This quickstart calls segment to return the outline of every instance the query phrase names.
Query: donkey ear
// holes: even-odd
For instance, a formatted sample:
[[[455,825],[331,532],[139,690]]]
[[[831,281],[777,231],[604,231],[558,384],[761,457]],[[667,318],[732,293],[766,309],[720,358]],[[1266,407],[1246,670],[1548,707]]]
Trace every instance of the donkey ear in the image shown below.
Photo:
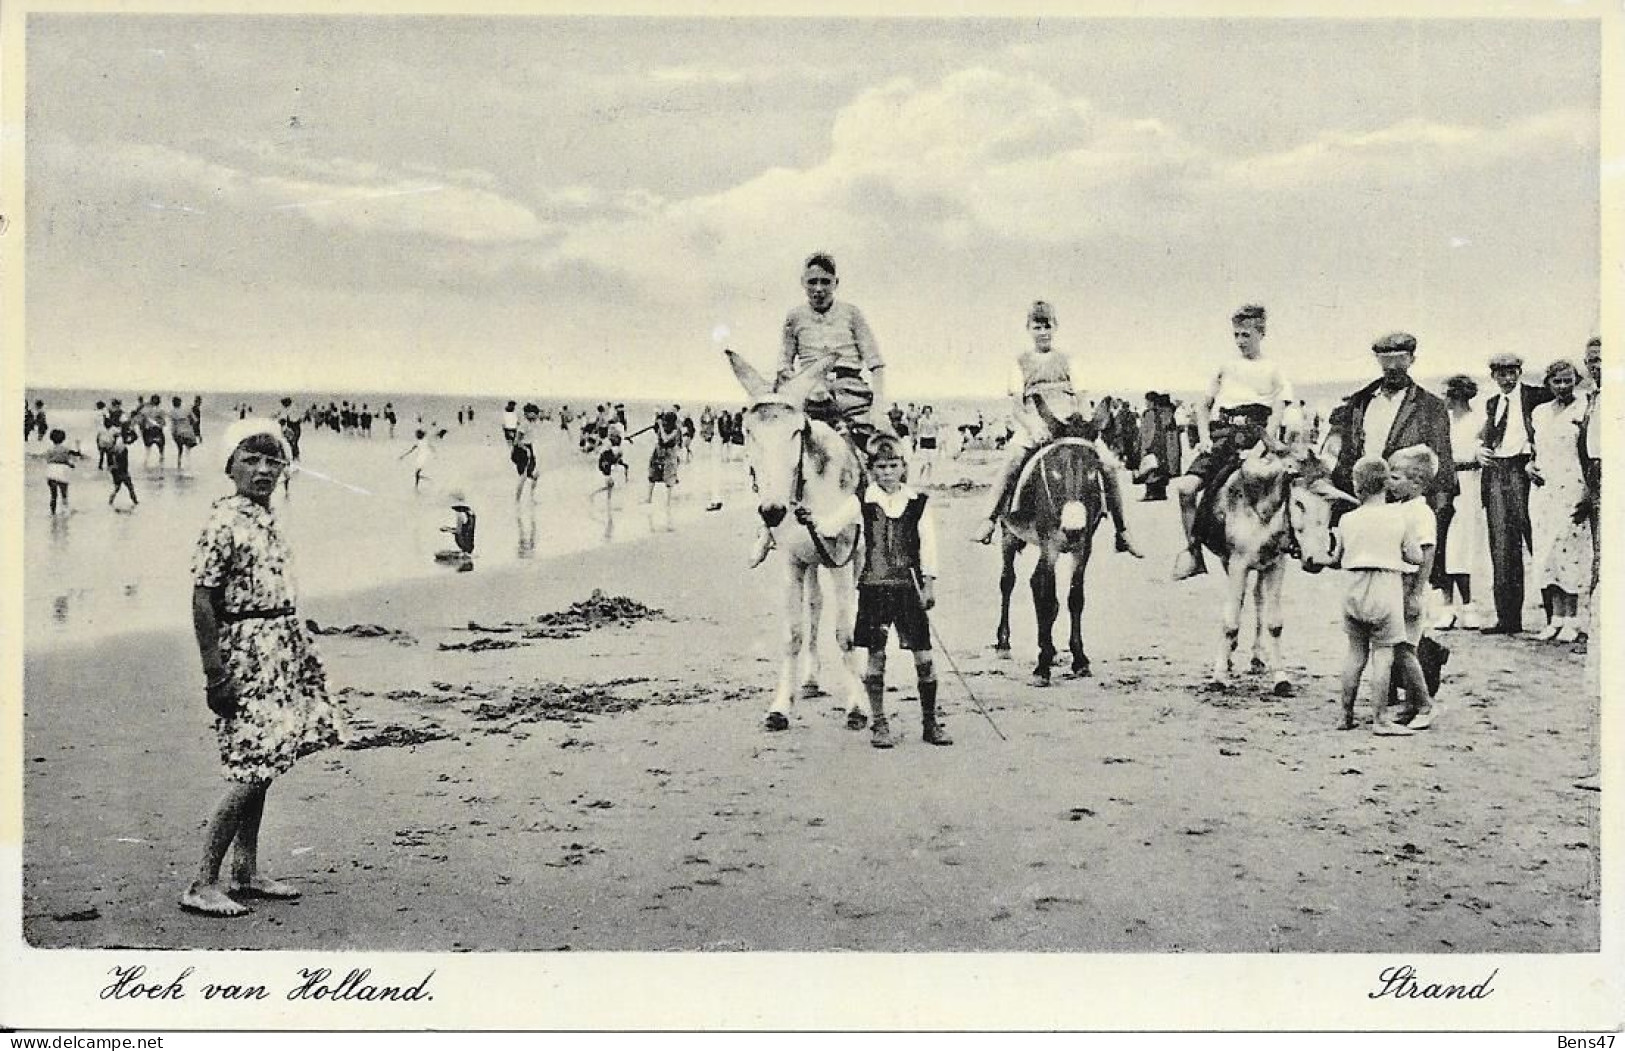
[[[773,386],[752,366],[731,349],[726,349],[725,354],[736,378],[748,395],[754,400],[771,391]]]
[[[797,405],[802,404],[811,390],[822,381],[829,367],[829,358],[825,356],[810,362],[794,374],[775,386],[775,392]]]
[[[1310,491],[1329,501],[1339,501],[1349,504],[1358,505],[1361,501],[1349,494],[1338,489],[1328,479],[1321,479],[1310,486]]]

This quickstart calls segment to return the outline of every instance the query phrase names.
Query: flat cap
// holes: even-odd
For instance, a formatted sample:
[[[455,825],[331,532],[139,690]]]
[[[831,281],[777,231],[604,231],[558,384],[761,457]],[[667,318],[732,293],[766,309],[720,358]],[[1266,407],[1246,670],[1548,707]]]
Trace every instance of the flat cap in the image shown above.
[[[1395,332],[1382,337],[1373,344],[1372,351],[1377,354],[1392,353],[1415,353],[1417,346],[1417,342],[1414,336],[1403,332]]]
[[[1488,364],[1490,369],[1503,368],[1522,368],[1524,363],[1522,358],[1517,354],[1509,352],[1499,352],[1489,357]]]

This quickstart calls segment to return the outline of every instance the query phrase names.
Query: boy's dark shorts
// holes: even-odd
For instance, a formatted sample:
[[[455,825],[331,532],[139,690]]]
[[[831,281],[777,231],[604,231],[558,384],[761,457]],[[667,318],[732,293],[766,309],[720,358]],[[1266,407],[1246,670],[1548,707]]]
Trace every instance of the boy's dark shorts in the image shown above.
[[[876,585],[860,587],[853,641],[855,646],[872,650],[885,648],[888,641],[888,625],[896,624],[900,648],[911,651],[931,649],[928,615],[917,592],[911,585],[894,586]]]
[[[1227,438],[1223,440],[1216,439],[1211,449],[1196,456],[1192,459],[1184,474],[1197,477],[1206,485],[1211,483],[1215,478],[1222,477],[1239,464],[1241,456]]]
[[[1236,426],[1223,418],[1211,422],[1209,431],[1212,442],[1210,450],[1193,457],[1184,473],[1201,479],[1205,486],[1216,479],[1225,477],[1240,463],[1241,455],[1236,445]]]
[[[598,468],[602,476],[608,477],[615,466],[625,466],[619,450],[615,448],[606,448],[600,452],[598,459]]]

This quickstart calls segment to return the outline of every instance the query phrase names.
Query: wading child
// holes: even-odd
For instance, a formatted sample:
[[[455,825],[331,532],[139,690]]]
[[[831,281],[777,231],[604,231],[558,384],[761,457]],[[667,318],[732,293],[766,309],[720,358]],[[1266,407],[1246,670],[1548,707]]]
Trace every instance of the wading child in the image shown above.
[[[1008,508],[1019,473],[1034,448],[1060,436],[1087,437],[1087,429],[1077,412],[1077,401],[1070,375],[1070,362],[1066,354],[1053,350],[1053,333],[1058,321],[1052,305],[1039,299],[1029,310],[1027,326],[1034,348],[1018,357],[1020,399],[1014,411],[1023,435],[1004,469],[986,522],[974,541],[990,545],[1000,520]],[[1124,520],[1121,496],[1115,472],[1103,457],[1100,478],[1106,506],[1116,532],[1116,550],[1143,557],[1133,544]]]
[[[1354,708],[1362,677],[1369,662],[1372,673],[1373,733],[1386,736],[1407,735],[1414,731],[1387,718],[1395,646],[1405,640],[1404,574],[1416,569],[1421,556],[1399,508],[1387,502],[1389,467],[1380,457],[1360,460],[1353,469],[1353,485],[1362,505],[1343,516],[1337,528],[1342,567],[1351,575],[1343,606],[1343,625],[1348,647],[1341,681],[1342,729],[1354,729]]]
[[[1405,639],[1396,645],[1394,657],[1398,684],[1406,690],[1407,708],[1415,713],[1408,723],[1408,729],[1425,730],[1437,716],[1418,654],[1426,622],[1427,600],[1437,535],[1437,520],[1423,493],[1428,489],[1438,469],[1438,456],[1426,445],[1413,445],[1395,451],[1388,459],[1389,475],[1387,483],[1388,500],[1399,510],[1407,530],[1407,544],[1414,544],[1419,551],[1416,567],[1407,569],[1404,575],[1403,598]]]
[[[518,476],[514,499],[518,503],[528,483],[532,501],[536,499],[536,488],[538,466],[534,443],[540,420],[540,409],[535,403],[526,403],[523,412],[523,423],[518,423],[512,428],[503,428],[510,443],[510,459]]]
[[[181,397],[172,397],[172,411],[170,417],[170,425],[176,448],[176,470],[183,469],[186,455],[199,444],[199,437],[196,422],[192,414],[183,408]]]
[[[870,441],[867,454],[870,481],[860,497],[850,501],[842,522],[816,524],[805,507],[797,507],[796,519],[830,536],[840,533],[855,518],[850,505],[855,502],[863,523],[864,558],[859,576],[859,594],[853,644],[869,651],[863,681],[871,706],[872,746],[891,749],[896,743],[883,709],[888,626],[896,624],[900,646],[914,655],[922,722],[922,740],[942,747],[953,743],[937,719],[937,682],[934,672],[928,612],[934,605],[934,583],[937,571],[936,536],[925,495],[903,484],[905,465],[899,440],[879,435]]]
[[[414,491],[418,490],[426,476],[426,469],[432,458],[433,452],[432,445],[424,428],[417,428],[415,432],[415,443],[400,455],[397,460],[405,459],[408,455],[413,457],[414,475]]]
[[[1206,572],[1201,546],[1194,533],[1202,492],[1227,476],[1240,461],[1242,454],[1261,440],[1277,452],[1282,447],[1272,438],[1282,403],[1292,395],[1276,364],[1263,358],[1261,345],[1266,329],[1266,308],[1251,304],[1239,308],[1232,317],[1233,335],[1240,356],[1225,363],[1215,375],[1204,398],[1196,403],[1196,453],[1185,473],[1172,484],[1179,501],[1185,547],[1176,559],[1172,578],[1177,581]],[[1238,431],[1222,422],[1215,428],[1212,417],[1255,406],[1263,420],[1261,433],[1250,428]],[[1247,446],[1240,445],[1240,438],[1250,439]]]
[[[129,460],[129,448],[134,439],[134,434],[121,430],[115,433],[111,447],[107,451],[106,463],[113,487],[109,497],[109,507],[113,506],[121,489],[128,491],[131,500],[132,508],[139,505],[130,471]]]
[[[456,548],[438,551],[434,557],[437,563],[455,565],[461,573],[473,570],[477,517],[467,503],[461,491],[449,494],[452,502],[450,506],[455,516],[453,524],[441,527],[439,531],[451,534]]]
[[[300,897],[299,889],[261,874],[257,847],[268,786],[303,756],[340,744],[344,736],[343,712],[329,696],[324,668],[296,607],[296,588],[289,571],[291,552],[270,509],[271,498],[291,454],[275,421],[247,417],[228,428],[223,440],[225,468],[236,492],[213,503],[193,556],[193,621],[205,679],[206,703],[213,714],[223,773],[229,786],[208,822],[203,853],[196,877],[179,899],[182,909],[218,917],[240,916],[250,911],[238,898],[285,900]],[[223,881],[221,869],[229,851],[234,853],[229,881]]]
[[[59,494],[63,513],[70,513],[68,501],[69,485],[75,460],[83,455],[76,449],[70,449],[65,446],[66,433],[61,428],[50,430],[49,437],[52,444],[46,455],[46,472],[50,497],[50,512],[53,517],[57,514]]]
[[[677,413],[673,411],[658,413],[653,429],[654,447],[651,452],[648,470],[648,489],[643,503],[652,504],[656,484],[665,485],[666,507],[669,521],[673,489],[678,484],[680,451],[683,438]]]

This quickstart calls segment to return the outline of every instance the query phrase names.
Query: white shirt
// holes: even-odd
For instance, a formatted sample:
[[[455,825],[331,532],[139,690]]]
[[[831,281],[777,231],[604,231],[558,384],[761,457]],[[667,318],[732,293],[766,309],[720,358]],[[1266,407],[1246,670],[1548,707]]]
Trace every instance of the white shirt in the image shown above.
[[[1217,374],[1213,386],[1213,414],[1218,415],[1225,409],[1247,404],[1262,404],[1274,411],[1280,407],[1280,403],[1291,398],[1291,390],[1274,362],[1262,358],[1250,359],[1242,357],[1228,361]]]
[[[1411,388],[1407,386],[1392,394],[1380,385],[1367,406],[1363,420],[1364,456],[1382,456],[1400,407]]]
[[[1418,551],[1422,548],[1435,546],[1437,537],[1437,520],[1430,506],[1424,498],[1416,497],[1393,505],[1406,525],[1405,547],[1407,552]],[[1416,565],[1408,565],[1404,571],[1408,574],[1417,572],[1420,568],[1419,560]]]
[[[516,429],[519,425],[519,417],[517,412],[513,410],[505,410],[502,417],[504,429],[511,430]]]
[[[1500,458],[1524,455],[1531,452],[1523,416],[1523,383],[1515,384],[1512,395],[1504,394],[1498,388],[1494,397],[1499,397],[1498,416],[1503,413],[1506,425],[1502,440],[1490,453],[1492,457]],[[1492,419],[1489,424],[1494,425],[1496,421]]]

